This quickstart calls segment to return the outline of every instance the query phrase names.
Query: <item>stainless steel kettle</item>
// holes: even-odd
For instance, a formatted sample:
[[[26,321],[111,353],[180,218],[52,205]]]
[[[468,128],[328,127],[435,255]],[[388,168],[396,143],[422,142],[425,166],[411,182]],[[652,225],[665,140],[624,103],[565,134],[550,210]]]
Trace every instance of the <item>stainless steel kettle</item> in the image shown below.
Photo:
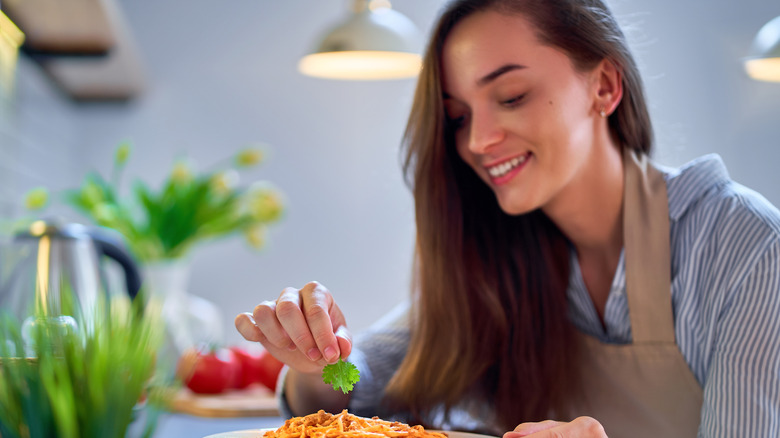
[[[126,293],[133,299],[138,293],[141,281],[138,270],[129,252],[125,250],[119,238],[99,228],[73,224],[59,225],[50,222],[36,221],[27,229],[17,234],[11,240],[0,243],[0,308],[15,315],[22,321],[34,314],[36,307],[47,316],[56,317],[63,315],[74,316],[76,320],[83,320],[93,314],[98,294],[107,292],[108,287],[101,265],[101,257],[107,257],[116,261],[124,273],[125,289],[119,293]],[[63,301],[63,290],[70,287],[72,300]]]

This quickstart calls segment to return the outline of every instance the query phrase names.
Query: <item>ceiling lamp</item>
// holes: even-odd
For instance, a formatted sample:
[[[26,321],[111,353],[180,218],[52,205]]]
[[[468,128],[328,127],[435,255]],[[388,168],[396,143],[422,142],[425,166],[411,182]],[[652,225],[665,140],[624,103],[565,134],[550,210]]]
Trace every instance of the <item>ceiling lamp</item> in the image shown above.
[[[421,67],[420,47],[421,43],[420,33],[412,21],[402,14],[392,9],[388,0],[355,0],[352,15],[343,23],[329,31],[321,40],[314,52],[303,57],[298,64],[299,71],[305,75],[331,79],[364,80],[397,79],[417,76]]]
[[[763,26],[759,31],[754,39],[750,56],[745,61],[745,67],[746,71],[751,78],[764,81],[780,82],[780,15]]]

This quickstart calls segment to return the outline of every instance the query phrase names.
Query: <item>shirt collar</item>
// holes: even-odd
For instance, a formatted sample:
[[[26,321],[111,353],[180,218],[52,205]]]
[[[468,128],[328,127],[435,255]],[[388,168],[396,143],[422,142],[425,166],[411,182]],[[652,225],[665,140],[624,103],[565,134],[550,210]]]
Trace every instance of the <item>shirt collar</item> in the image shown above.
[[[691,206],[707,192],[730,181],[727,170],[719,154],[707,154],[685,164],[679,168],[671,168],[659,166],[660,170],[665,174],[667,185],[667,191],[670,219],[677,222]]]

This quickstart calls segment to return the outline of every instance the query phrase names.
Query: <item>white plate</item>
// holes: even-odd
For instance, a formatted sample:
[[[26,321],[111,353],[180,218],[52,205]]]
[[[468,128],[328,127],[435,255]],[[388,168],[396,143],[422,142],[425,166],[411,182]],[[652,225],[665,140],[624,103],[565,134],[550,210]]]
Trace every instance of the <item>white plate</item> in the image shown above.
[[[227,432],[215,434],[204,437],[205,438],[257,438],[261,437],[266,430],[264,429],[256,429],[252,430],[247,430]]]
[[[255,429],[253,430],[246,430],[227,432],[210,435],[203,438],[258,438],[262,437],[263,433],[270,429]],[[449,438],[496,438],[496,437],[485,435],[469,433],[453,431],[442,431],[447,434]],[[443,432],[435,430],[432,432]],[[269,430],[275,430],[274,428]]]

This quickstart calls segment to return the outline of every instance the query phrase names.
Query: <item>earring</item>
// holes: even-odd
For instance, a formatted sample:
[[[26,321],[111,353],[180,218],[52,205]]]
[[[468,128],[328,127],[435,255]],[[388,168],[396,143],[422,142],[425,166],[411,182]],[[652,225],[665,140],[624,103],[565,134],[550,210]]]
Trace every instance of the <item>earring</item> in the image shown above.
[[[603,118],[607,117],[607,115],[604,107],[601,107],[599,111],[599,115]]]

